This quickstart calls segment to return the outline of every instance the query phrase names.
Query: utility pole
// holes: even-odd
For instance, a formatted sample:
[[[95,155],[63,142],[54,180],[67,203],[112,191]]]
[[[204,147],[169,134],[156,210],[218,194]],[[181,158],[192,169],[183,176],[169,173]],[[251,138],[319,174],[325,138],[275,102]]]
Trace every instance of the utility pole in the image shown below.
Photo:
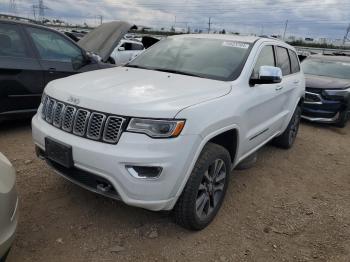
[[[208,33],[210,33],[211,29],[212,22],[211,21],[211,17],[209,17],[208,28]]]
[[[38,15],[39,13],[38,17],[40,21],[44,20],[45,16],[45,10],[50,9],[44,5],[44,0],[39,0],[38,3],[38,5],[34,5],[32,6],[34,15],[35,18],[36,16],[36,15],[35,9],[38,9]]]
[[[35,5],[32,6],[33,11],[33,15],[35,21],[36,19],[36,9]]]
[[[97,19],[98,17],[100,21],[100,26],[103,22],[103,16],[101,15],[97,15]]]
[[[343,45],[344,47],[346,43],[349,39],[350,29],[350,23],[347,28],[346,33],[343,40]]]
[[[282,39],[284,42],[286,34],[288,26],[288,20],[286,20],[285,25],[283,36],[283,39]]]
[[[17,8],[15,0],[10,0],[9,3],[9,12],[13,14],[17,14]]]

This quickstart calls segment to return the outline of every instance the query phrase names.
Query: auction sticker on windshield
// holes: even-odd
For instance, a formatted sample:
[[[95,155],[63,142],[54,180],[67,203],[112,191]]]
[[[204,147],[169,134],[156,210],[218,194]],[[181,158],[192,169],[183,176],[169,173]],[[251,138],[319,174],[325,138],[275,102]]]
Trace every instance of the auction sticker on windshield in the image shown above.
[[[249,48],[249,44],[243,42],[233,41],[226,41],[221,45],[228,47],[233,47],[238,48],[247,49]]]

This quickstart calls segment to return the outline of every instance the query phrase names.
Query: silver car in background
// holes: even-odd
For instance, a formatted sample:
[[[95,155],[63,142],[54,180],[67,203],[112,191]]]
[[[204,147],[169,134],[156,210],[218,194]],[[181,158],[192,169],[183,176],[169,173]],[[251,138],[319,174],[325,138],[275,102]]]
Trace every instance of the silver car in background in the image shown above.
[[[4,262],[11,247],[14,237],[17,225],[17,218],[18,198],[15,186],[16,175],[15,170],[7,158],[0,152],[0,262]]]

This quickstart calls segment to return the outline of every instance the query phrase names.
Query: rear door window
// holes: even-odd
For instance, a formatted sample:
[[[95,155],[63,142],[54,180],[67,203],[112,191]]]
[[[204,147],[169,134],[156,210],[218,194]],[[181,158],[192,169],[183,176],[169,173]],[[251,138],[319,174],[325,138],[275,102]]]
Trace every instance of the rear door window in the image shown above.
[[[291,74],[291,68],[289,56],[287,48],[279,47],[280,46],[276,47],[277,59],[277,67],[281,68],[283,76],[285,76]]]
[[[17,25],[9,24],[0,24],[0,56],[9,57],[28,57],[28,55],[23,37]]]
[[[295,52],[291,50],[289,50],[289,52],[291,63],[291,69],[292,73],[296,73],[300,72],[300,65],[299,60]]]

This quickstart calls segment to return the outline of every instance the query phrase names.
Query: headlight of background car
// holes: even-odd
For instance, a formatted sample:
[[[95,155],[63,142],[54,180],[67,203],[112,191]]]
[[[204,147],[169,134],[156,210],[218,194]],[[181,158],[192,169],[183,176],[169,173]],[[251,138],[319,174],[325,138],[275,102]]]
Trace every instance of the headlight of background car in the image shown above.
[[[128,126],[127,131],[145,134],[153,138],[171,138],[179,136],[185,124],[185,120],[162,120],[146,119],[132,118]]]

